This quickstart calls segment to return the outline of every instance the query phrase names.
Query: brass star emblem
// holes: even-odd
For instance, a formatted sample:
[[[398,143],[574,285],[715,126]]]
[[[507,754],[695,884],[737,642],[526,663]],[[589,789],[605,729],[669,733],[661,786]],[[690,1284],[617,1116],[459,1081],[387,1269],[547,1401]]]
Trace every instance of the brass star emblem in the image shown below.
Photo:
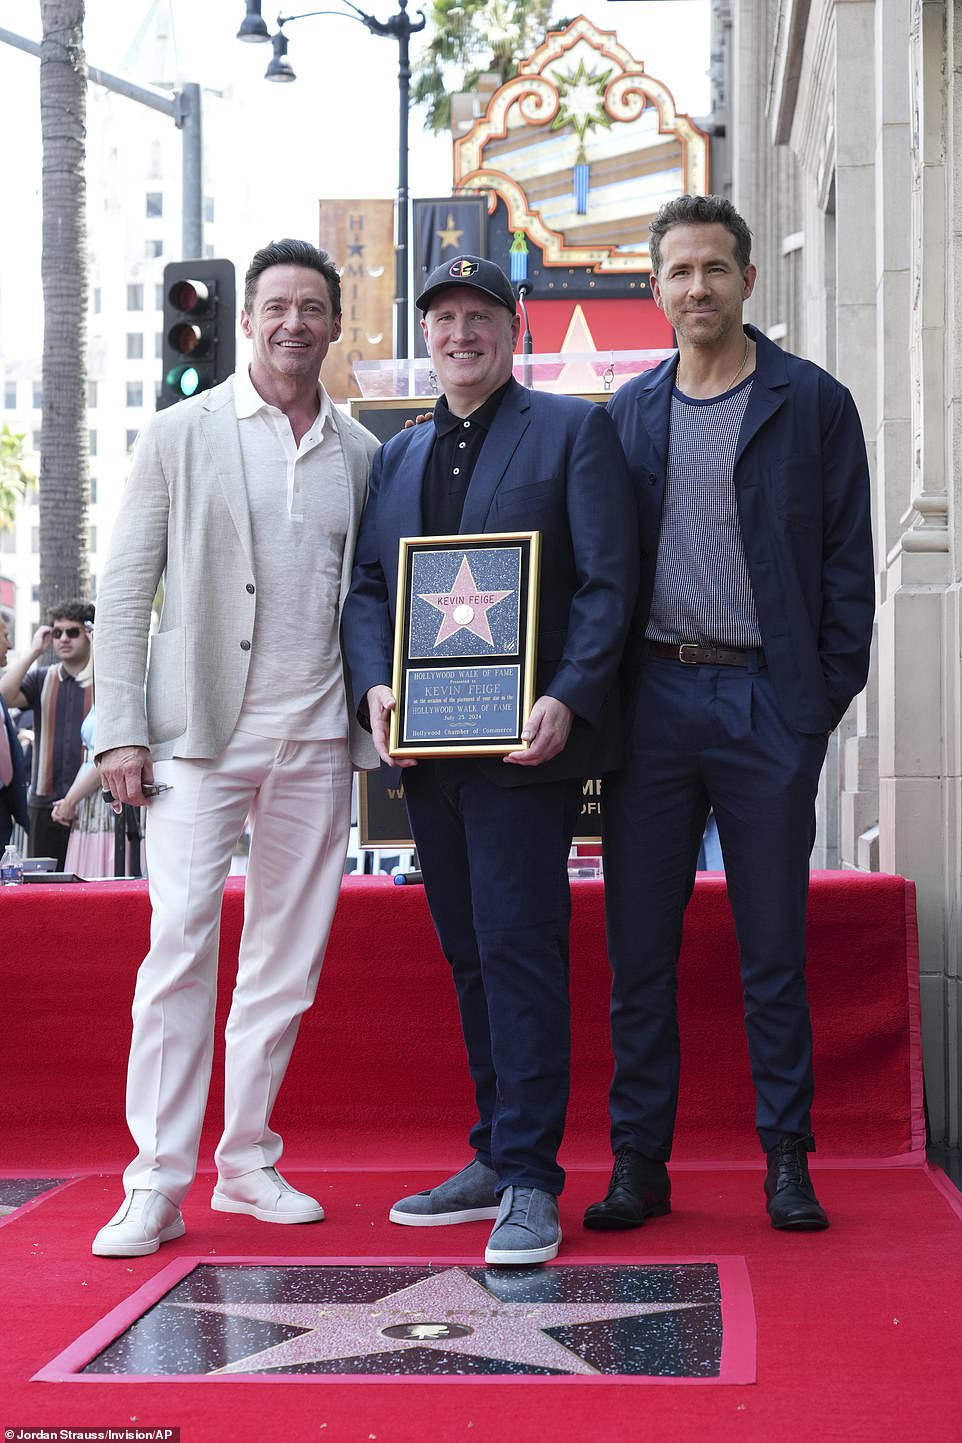
[[[463,230],[455,228],[455,220],[453,214],[449,213],[446,227],[438,230],[436,234],[441,242],[441,249],[452,248],[458,250]]]

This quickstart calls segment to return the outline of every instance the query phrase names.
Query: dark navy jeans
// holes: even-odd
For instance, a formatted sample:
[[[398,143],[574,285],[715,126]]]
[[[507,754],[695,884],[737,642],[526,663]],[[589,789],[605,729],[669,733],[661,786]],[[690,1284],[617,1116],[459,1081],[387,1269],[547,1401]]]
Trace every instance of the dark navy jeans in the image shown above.
[[[679,1084],[679,1043],[676,996],[684,911],[692,893],[699,850],[709,807],[716,818],[739,950],[750,1061],[757,1099],[756,1128],[766,1152],[785,1136],[804,1138],[811,1132],[812,1041],[805,977],[805,923],[818,782],[828,736],[798,732],[782,720],[768,673],[755,667],[711,667],[649,657],[643,665],[633,713],[629,718],[625,769],[605,779],[603,819],[608,948],[613,977],[611,1019],[615,1067],[610,1099],[612,1150],[628,1144],[653,1159],[667,1160],[671,1151]]]
[[[498,1172],[498,1191],[510,1185],[532,1186],[556,1195],[562,1190],[565,1175],[557,1163],[569,1092],[570,1034],[568,983],[568,938],[570,911],[567,859],[582,800],[581,779],[538,783],[532,768],[532,784],[502,788],[489,781],[473,759],[423,761],[403,774],[408,810],[431,913],[444,954],[451,965],[479,1115],[469,1137],[478,1159]]]

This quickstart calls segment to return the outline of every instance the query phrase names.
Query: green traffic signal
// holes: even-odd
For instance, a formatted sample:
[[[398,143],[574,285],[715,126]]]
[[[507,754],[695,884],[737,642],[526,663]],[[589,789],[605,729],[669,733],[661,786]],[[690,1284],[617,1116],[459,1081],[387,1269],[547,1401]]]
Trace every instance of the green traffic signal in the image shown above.
[[[174,398],[187,398],[194,395],[200,387],[201,377],[196,367],[189,365],[172,368],[165,377],[165,387],[174,394]]]

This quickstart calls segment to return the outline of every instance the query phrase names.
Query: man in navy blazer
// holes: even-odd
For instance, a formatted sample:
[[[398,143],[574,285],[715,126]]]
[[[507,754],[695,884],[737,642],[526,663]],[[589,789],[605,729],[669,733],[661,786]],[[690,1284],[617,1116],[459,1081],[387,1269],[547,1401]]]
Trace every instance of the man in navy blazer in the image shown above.
[[[739,948],[749,1052],[756,1093],[756,1127],[768,1163],[764,1191],[775,1228],[812,1231],[829,1225],[808,1176],[813,1088],[811,1028],[805,982],[805,914],[818,782],[829,735],[867,679],[875,597],[868,469],[862,431],[851,394],[825,371],[780,349],[741,318],[755,281],[750,230],[729,201],[719,197],[682,196],[664,206],[651,225],[652,292],[676,331],[678,354],[618,390],[609,408],[629,459],[639,507],[643,575],[623,672],[627,711],[625,767],[606,782],[603,823],[608,941],[613,977],[611,1021],[615,1061],[610,1107],[614,1168],[608,1194],[584,1215],[591,1228],[628,1228],[670,1210],[668,1174],[679,1082],[676,974],[684,911],[693,889],[699,844],[710,807],[716,817]]]
[[[479,1115],[470,1135],[475,1160],[440,1186],[396,1203],[389,1216],[400,1225],[429,1226],[496,1218],[484,1258],[490,1263],[528,1266],[556,1256],[560,1239],[557,1199],[565,1177],[557,1162],[567,1104],[569,1061],[567,860],[586,776],[617,765],[622,750],[618,668],[637,587],[637,528],[624,456],[605,408],[587,401],[526,390],[512,379],[512,357],[520,326],[510,282],[496,264],[464,255],[434,271],[417,301],[432,365],[443,388],[432,421],[393,437],[375,456],[369,501],[359,534],[352,587],[343,615],[343,636],[359,714],[367,719],[383,763],[397,765],[388,748],[399,539],[404,536],[539,530],[542,548],[536,697],[521,734],[528,745],[501,758],[403,759],[406,801],[433,920],[453,974]]]
[[[23,754],[16,730],[5,701],[0,695],[0,725],[4,729],[0,740],[0,853],[10,841],[14,822],[18,823],[26,831],[29,826],[27,807],[27,780]],[[0,616],[0,671],[6,666],[10,640],[6,621]]]

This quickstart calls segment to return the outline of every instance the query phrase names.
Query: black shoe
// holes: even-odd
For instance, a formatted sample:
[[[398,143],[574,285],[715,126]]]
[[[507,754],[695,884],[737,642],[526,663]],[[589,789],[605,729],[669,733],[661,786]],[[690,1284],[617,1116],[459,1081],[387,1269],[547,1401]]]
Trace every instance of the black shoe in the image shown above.
[[[589,1206],[584,1215],[584,1227],[595,1230],[623,1230],[642,1226],[647,1218],[664,1215],[670,1212],[671,1183],[665,1162],[651,1160],[626,1144],[616,1154],[609,1189],[604,1199]]]
[[[773,1227],[782,1230],[823,1230],[829,1226],[829,1219],[817,1200],[809,1174],[806,1146],[807,1138],[785,1137],[767,1154],[768,1166],[764,1187],[767,1200],[767,1208]]]

